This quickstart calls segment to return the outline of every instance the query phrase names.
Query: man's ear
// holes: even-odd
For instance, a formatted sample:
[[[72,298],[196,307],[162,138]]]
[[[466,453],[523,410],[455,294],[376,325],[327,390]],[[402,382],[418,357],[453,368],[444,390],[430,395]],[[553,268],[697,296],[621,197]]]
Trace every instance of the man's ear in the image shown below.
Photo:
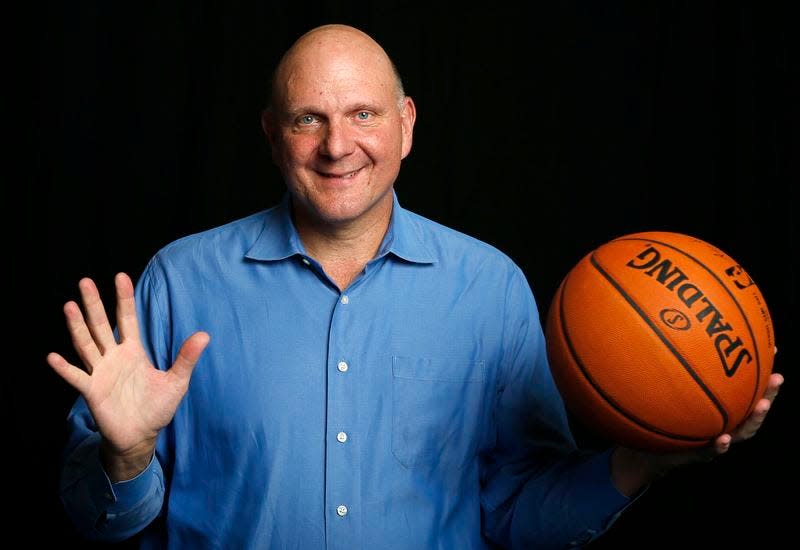
[[[278,165],[278,146],[280,141],[278,136],[279,130],[276,116],[274,112],[268,108],[261,113],[261,125],[264,132],[270,145],[272,158],[274,163]]]
[[[274,145],[275,134],[277,125],[276,124],[275,115],[271,110],[267,108],[262,111],[261,118],[261,125],[264,132],[271,146]]]
[[[416,108],[414,102],[410,97],[406,96],[403,100],[403,106],[401,112],[402,140],[402,154],[401,158],[403,159],[410,153],[413,140],[413,129],[416,118]]]

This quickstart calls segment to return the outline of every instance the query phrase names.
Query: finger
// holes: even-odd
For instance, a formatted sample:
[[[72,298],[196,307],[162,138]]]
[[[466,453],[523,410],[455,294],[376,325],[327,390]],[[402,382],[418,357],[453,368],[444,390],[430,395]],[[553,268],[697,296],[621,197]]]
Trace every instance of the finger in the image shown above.
[[[48,355],[46,360],[53,370],[75,389],[84,395],[90,384],[90,376],[81,369],[67,362],[60,354],[52,352]]]
[[[733,439],[730,434],[723,434],[718,437],[715,441],[713,447],[715,454],[719,455],[723,454],[729,450]]]
[[[138,322],[136,312],[134,290],[132,282],[126,273],[118,273],[115,278],[115,283],[117,298],[117,324],[121,340],[126,340],[130,339],[138,341],[139,335]]]
[[[85,322],[79,306],[75,302],[71,301],[64,305],[64,312],[68,329],[72,339],[73,346],[83,362],[88,373],[92,373],[95,362],[101,359],[101,354]]]
[[[201,331],[193,334],[183,344],[174,363],[168,372],[179,380],[181,384],[188,385],[189,380],[195,365],[210,340],[210,336],[206,333]]]
[[[733,437],[735,441],[745,440],[754,436],[762,425],[771,406],[771,400],[764,398],[757,403],[752,412],[734,433]]]
[[[767,388],[763,397],[771,402],[773,402],[778,393],[780,388],[784,381],[784,378],[781,374],[773,373],[769,377]]]
[[[90,278],[84,278],[79,282],[79,286],[85,311],[86,311],[87,325],[101,353],[105,354],[106,350],[110,349],[116,344],[111,325],[110,325],[101,299],[95,283]]]

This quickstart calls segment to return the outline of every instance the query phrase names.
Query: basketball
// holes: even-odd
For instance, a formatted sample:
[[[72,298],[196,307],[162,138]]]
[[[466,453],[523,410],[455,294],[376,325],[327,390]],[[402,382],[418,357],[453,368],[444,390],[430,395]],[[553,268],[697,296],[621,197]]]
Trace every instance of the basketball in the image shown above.
[[[776,350],[771,319],[764,298],[753,281],[736,261],[714,246],[685,234],[662,232],[647,232],[621,236],[596,248],[579,261],[562,280],[548,312],[546,327],[547,350],[553,377],[568,407],[586,427],[624,446],[654,451],[672,451],[709,445],[718,435],[731,432],[743,421],[764,393]]]

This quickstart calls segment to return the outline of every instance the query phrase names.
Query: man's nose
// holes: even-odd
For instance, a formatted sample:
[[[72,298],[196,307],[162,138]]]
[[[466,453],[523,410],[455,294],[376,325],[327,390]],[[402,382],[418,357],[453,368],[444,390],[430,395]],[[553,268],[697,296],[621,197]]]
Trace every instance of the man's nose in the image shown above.
[[[322,140],[319,149],[322,154],[335,160],[343,157],[353,152],[355,147],[355,140],[353,134],[353,129],[348,126],[347,121],[337,120],[329,120]]]

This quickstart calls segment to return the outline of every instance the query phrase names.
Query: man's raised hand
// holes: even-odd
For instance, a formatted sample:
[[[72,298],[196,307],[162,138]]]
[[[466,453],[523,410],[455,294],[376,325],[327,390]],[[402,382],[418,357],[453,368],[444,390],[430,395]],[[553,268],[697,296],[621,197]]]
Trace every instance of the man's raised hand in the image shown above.
[[[204,332],[195,332],[184,342],[172,367],[167,371],[158,370],[151,363],[141,343],[132,281],[125,273],[115,276],[117,303],[116,313],[119,342],[115,337],[96,286],[90,278],[82,279],[79,284],[84,314],[76,302],[65,303],[64,312],[74,347],[83,363],[84,369],[71,364],[57,353],[50,353],[47,358],[48,364],[83,396],[103,438],[101,456],[108,475],[114,481],[129,479],[144,469],[150,461],[158,432],[171,421],[180,402],[187,390],[193,368],[211,338]]]

